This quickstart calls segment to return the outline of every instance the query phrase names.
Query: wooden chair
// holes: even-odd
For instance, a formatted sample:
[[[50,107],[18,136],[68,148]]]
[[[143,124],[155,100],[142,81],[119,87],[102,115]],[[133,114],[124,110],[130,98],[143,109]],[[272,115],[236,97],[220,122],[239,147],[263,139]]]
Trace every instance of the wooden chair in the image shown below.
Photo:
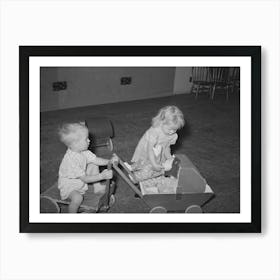
[[[225,93],[227,101],[229,97],[229,90],[231,86],[229,78],[229,75],[230,67],[212,67],[208,69],[210,70],[209,71],[211,82],[211,92],[210,96],[213,100],[216,93],[219,89],[223,90],[219,92]]]
[[[233,93],[238,92],[239,94],[240,88],[240,67],[233,67],[231,73],[230,78],[231,88],[231,92]]]
[[[209,72],[209,67],[192,67],[192,86],[191,93],[195,93],[195,97],[197,98],[199,93],[203,91],[205,92],[206,91],[210,96],[211,92],[211,86],[212,86],[210,77]]]

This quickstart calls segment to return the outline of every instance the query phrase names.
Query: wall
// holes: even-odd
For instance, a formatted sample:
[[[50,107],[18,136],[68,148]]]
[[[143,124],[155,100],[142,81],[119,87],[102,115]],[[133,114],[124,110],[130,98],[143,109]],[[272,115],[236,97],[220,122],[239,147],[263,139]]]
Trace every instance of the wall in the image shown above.
[[[67,108],[125,101],[164,96],[172,94],[174,81],[175,67],[61,67],[57,68],[51,67],[41,67],[41,86],[40,90],[41,100],[40,105],[42,111],[47,111]],[[67,89],[59,91],[52,91],[52,83],[57,81],[67,81]],[[128,85],[121,85],[120,82],[121,77],[132,77],[132,82]]]
[[[174,83],[174,86],[173,90],[174,94],[190,93],[192,85],[192,82],[190,82],[190,78],[192,75],[192,68],[190,67],[176,67]]]
[[[58,80],[58,68],[52,67],[41,67],[40,72],[40,105],[41,111],[43,111],[54,108],[54,109],[58,107],[59,102],[60,94],[57,94],[57,92],[53,92],[52,89],[52,84],[53,82]]]

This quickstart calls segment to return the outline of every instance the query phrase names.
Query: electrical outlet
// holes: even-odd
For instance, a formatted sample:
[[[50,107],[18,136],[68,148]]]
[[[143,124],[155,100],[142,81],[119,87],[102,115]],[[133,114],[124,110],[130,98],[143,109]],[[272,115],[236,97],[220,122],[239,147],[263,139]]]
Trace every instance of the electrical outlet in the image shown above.
[[[121,77],[120,82],[121,85],[127,85],[131,84],[132,80],[132,78],[130,77]]]
[[[67,89],[67,82],[65,81],[59,81],[57,82],[53,82],[52,86],[53,90],[54,91],[58,91]]]

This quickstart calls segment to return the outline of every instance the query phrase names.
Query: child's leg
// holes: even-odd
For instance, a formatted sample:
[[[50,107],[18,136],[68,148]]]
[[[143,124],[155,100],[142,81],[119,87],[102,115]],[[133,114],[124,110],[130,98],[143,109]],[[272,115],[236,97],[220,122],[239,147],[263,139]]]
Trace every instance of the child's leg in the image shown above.
[[[142,181],[153,178],[163,175],[165,173],[162,171],[157,171],[153,170],[153,168],[151,164],[148,163],[144,166],[143,166],[141,170],[138,170],[133,173],[138,181]]]
[[[81,205],[82,201],[83,201],[83,197],[80,193],[76,191],[72,191],[69,196],[69,198],[71,201],[68,208],[68,212],[71,213],[77,213],[80,205]]]
[[[88,164],[86,172],[87,175],[98,175],[100,173],[99,168],[100,167],[96,165],[91,163],[92,164]],[[95,182],[94,184],[93,182],[94,192],[97,193],[105,193],[106,186],[105,185],[100,183],[101,182]]]

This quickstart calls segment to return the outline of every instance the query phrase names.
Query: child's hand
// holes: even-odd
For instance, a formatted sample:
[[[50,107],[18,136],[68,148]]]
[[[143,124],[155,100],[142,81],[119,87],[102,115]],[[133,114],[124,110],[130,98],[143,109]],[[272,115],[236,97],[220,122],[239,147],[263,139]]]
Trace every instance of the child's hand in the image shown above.
[[[115,154],[114,153],[110,161],[112,164],[117,164],[119,161],[119,157]]]
[[[165,168],[161,165],[153,165],[153,169],[156,171],[161,171]]]
[[[111,179],[113,177],[113,173],[112,170],[104,169],[106,170],[103,170],[100,174],[101,178],[102,178],[101,180]]]
[[[167,171],[171,170],[174,159],[174,157],[170,157],[170,158],[166,160],[163,164],[164,170]]]

